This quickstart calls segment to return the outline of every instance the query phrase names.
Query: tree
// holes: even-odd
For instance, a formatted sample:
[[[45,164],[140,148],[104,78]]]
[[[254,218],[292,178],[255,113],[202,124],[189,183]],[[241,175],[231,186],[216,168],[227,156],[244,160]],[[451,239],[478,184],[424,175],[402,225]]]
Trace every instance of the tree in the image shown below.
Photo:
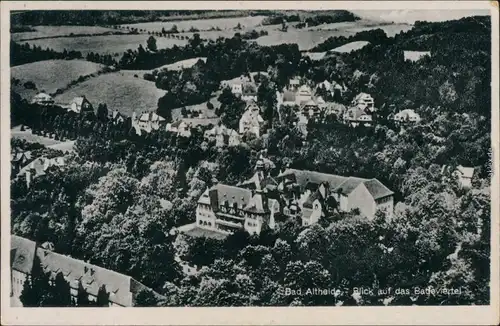
[[[147,40],[147,47],[150,51],[155,52],[157,51],[157,47],[156,38],[155,40],[154,36],[150,36]]]
[[[69,283],[65,279],[61,271],[56,276],[54,283],[54,300],[55,298],[54,306],[61,307],[68,307],[73,306],[72,298],[71,293],[71,289]]]
[[[152,291],[148,289],[143,289],[141,290],[140,290],[136,297],[135,302],[135,306],[140,307],[154,307],[158,305],[158,299]]]
[[[106,291],[106,287],[103,283],[99,289],[97,295],[96,302],[96,306],[101,307],[108,307],[109,305],[109,292]]]
[[[99,121],[103,122],[103,123],[107,121],[108,117],[108,109],[106,104],[101,104],[101,102],[98,106],[97,111],[97,117],[99,120]]]
[[[87,307],[91,306],[91,303],[89,299],[88,294],[84,288],[80,280],[78,284],[78,289],[76,301],[76,305],[79,307]]]
[[[21,292],[20,299],[24,307],[37,307],[49,305],[52,298],[51,293],[51,288],[50,279],[48,273],[45,273],[41,265],[40,259],[35,253],[31,274],[27,276],[27,279]]]

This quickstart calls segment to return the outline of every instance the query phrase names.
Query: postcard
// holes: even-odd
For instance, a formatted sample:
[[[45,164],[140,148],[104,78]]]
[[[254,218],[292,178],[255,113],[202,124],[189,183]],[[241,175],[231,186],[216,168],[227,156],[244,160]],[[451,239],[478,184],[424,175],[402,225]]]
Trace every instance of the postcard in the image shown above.
[[[240,1],[42,2],[6,1],[1,3],[1,97],[2,325],[110,325],[491,325],[499,323],[499,83],[498,76],[499,7],[491,1]]]

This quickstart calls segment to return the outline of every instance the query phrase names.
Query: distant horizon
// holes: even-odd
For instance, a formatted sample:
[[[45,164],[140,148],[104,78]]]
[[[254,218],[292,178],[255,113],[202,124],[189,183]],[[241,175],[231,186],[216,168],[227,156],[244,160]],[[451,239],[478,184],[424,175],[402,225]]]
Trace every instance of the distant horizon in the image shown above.
[[[465,17],[478,16],[490,16],[490,10],[430,10],[423,9],[419,10],[348,10],[363,19],[369,19],[387,21],[391,21],[397,23],[404,23],[413,24],[417,21],[422,21],[435,22],[460,19]]]

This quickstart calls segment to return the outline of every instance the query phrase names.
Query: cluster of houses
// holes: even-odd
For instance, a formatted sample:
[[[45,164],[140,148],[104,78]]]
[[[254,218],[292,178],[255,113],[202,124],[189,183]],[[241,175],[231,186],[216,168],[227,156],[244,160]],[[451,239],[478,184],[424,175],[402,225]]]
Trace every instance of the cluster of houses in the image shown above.
[[[133,278],[129,276],[78,260],[74,258],[53,252],[53,244],[47,242],[40,245],[35,242],[25,238],[11,234],[10,262],[11,280],[11,296],[15,301],[20,302],[19,298],[29,275],[31,275],[36,256],[38,258],[44,271],[49,274],[52,281],[60,272],[69,285],[72,299],[76,300],[80,285],[88,295],[90,301],[96,301],[99,289],[104,288],[109,295],[109,305],[113,307],[130,307],[135,305],[138,293],[143,290],[150,290],[157,298],[161,298],[160,295]]]
[[[342,122],[352,127],[361,126],[371,127],[375,124],[375,117],[378,111],[373,97],[369,93],[362,92],[355,96],[348,107],[334,100],[344,97],[347,90],[346,86],[334,81],[330,81],[326,80],[312,87],[306,82],[302,82],[300,78],[292,78],[282,92],[277,91],[277,101],[278,111],[281,107],[288,106],[294,108],[298,120],[297,127],[305,134],[307,134],[307,124],[310,119],[323,115],[323,116],[334,115]],[[406,123],[417,123],[421,121],[420,117],[414,110],[406,109],[399,112],[391,114],[387,118],[401,124]],[[325,98],[320,94],[326,95]]]
[[[85,96],[78,96],[74,98],[68,103],[56,103],[53,97],[43,92],[41,92],[34,96],[31,102],[33,104],[37,104],[43,106],[52,106],[57,104],[71,112],[77,113],[88,112],[93,112],[93,106]]]
[[[219,183],[208,189],[202,194],[198,201],[196,211],[196,227],[219,234],[225,235],[230,234],[239,229],[243,229],[251,233],[259,234],[266,223],[271,229],[275,227],[277,217],[300,217],[303,226],[308,226],[318,222],[321,217],[329,215],[334,212],[346,212],[358,209],[361,215],[373,220],[377,211],[385,211],[387,218],[392,218],[393,210],[393,192],[376,179],[367,179],[349,176],[348,177],[311,171],[292,169],[287,169],[274,176],[269,172],[275,167],[272,162],[261,156],[256,165],[253,177],[234,186]]]

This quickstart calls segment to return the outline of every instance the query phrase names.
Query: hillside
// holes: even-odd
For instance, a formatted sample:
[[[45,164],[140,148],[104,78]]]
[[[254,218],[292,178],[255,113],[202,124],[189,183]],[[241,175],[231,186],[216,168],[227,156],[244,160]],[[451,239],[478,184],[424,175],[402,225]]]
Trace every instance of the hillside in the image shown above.
[[[70,89],[62,94],[55,97],[56,103],[69,103],[74,97],[85,95],[96,108],[99,103],[105,103],[110,110],[117,109],[126,116],[131,116],[134,110],[138,113],[144,111],[156,111],[158,100],[165,92],[157,88],[153,82],[146,81],[140,77],[134,77],[134,73],[123,71],[101,75],[83,82]]]
[[[17,66],[11,68],[11,78],[19,79],[19,85],[13,85],[19,94],[24,98],[31,99],[34,91],[44,91],[50,94],[55,93],[57,89],[63,88],[80,77],[98,73],[104,69],[103,65],[81,60],[48,60],[44,61],[40,61]],[[29,81],[34,82],[36,90],[25,88],[24,83]]]

